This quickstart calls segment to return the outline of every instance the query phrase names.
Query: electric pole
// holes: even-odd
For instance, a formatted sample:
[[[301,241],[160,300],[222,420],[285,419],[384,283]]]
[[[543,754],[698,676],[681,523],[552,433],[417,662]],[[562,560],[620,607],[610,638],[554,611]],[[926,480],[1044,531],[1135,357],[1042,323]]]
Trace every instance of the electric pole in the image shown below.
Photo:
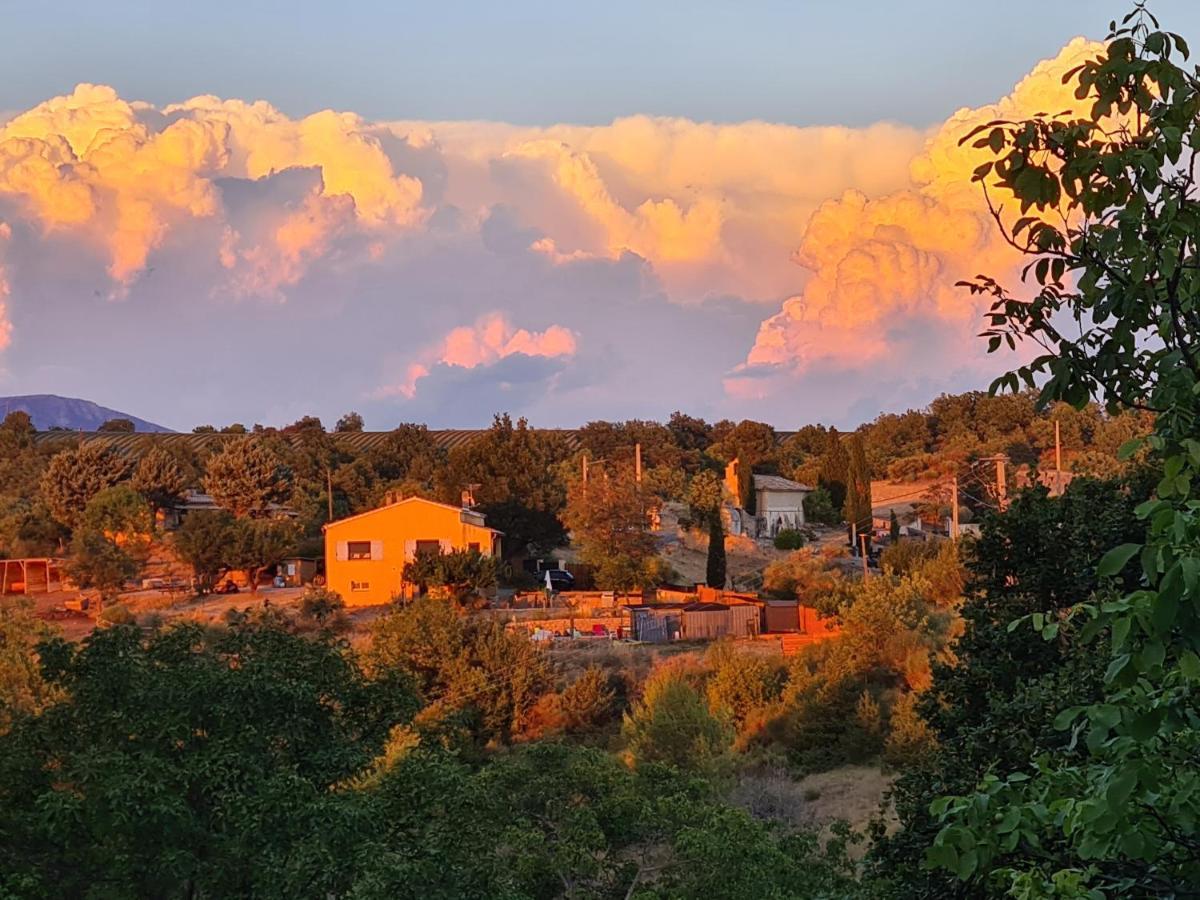
[[[642,455],[640,442],[635,444],[635,476],[638,483],[642,482]]]
[[[860,533],[859,538],[862,556],[863,573],[864,581],[869,578],[868,556],[867,543],[867,537],[866,533]]]
[[[1008,456],[1001,454],[991,457],[984,457],[977,461],[983,463],[994,462],[996,466],[996,487],[997,507],[999,511],[1003,512],[1007,506],[1006,465],[1009,460]]]
[[[1055,419],[1055,487],[1054,496],[1061,496],[1063,488],[1062,480],[1060,422]]]
[[[328,522],[332,522],[334,518],[334,512],[332,486],[331,471],[330,467],[326,466],[327,484],[328,518]]]

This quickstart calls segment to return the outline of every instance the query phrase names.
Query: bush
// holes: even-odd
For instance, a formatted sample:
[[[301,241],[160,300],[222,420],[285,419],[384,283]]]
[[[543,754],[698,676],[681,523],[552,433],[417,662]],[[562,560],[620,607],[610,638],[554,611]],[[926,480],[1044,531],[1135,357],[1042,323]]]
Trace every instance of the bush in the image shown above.
[[[774,545],[776,549],[790,551],[801,549],[806,544],[806,537],[803,532],[797,529],[785,528],[778,532],[774,539]]]
[[[345,602],[339,593],[326,587],[319,587],[310,585],[305,590],[301,598],[299,608],[302,617],[323,624],[336,614],[345,608]]]
[[[108,625],[129,625],[136,624],[136,617],[126,604],[118,603],[104,605],[97,617],[98,622]]]
[[[648,679],[643,698],[624,719],[623,730],[628,752],[635,764],[663,763],[689,770],[712,769],[729,751],[733,735],[727,720],[712,714],[702,695],[691,686],[677,668],[667,667],[657,671]]]
[[[806,520],[816,524],[831,525],[838,525],[841,520],[841,514],[835,506],[829,491],[824,488],[818,488],[805,496],[803,506]]]

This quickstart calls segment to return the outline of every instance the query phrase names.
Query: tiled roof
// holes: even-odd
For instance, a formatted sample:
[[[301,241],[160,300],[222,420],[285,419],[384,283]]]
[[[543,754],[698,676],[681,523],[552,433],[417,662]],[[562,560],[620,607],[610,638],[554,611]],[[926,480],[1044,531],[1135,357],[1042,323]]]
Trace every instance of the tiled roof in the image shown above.
[[[761,474],[753,474],[754,489],[758,490],[781,491],[798,491],[809,492],[814,490],[808,486],[777,475]]]

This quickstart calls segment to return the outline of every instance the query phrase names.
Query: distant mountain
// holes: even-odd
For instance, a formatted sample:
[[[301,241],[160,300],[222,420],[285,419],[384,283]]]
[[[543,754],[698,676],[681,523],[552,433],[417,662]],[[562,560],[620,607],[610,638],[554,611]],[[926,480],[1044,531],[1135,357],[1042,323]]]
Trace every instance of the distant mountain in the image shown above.
[[[26,395],[20,396],[0,397],[0,419],[14,411],[23,411],[29,414],[35,428],[45,431],[55,427],[78,431],[95,431],[105,422],[112,419],[123,418],[132,421],[137,432],[169,433],[170,429],[123,412],[105,407],[84,399],[63,397],[55,395]]]

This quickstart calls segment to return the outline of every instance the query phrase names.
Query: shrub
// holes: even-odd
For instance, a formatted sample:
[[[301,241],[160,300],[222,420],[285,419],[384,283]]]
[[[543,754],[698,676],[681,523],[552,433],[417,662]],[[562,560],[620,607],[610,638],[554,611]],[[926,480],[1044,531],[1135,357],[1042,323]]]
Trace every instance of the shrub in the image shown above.
[[[345,608],[345,602],[339,593],[326,587],[321,587],[310,585],[305,590],[301,598],[299,607],[301,616],[307,619],[323,624],[336,614]]]
[[[129,607],[122,603],[106,604],[96,618],[100,622],[109,625],[129,625],[136,624],[136,617]]]
[[[776,549],[789,551],[801,549],[806,544],[806,538],[803,532],[797,529],[785,528],[778,532],[774,539],[774,545]]]
[[[831,525],[840,524],[841,516],[834,504],[829,492],[826,488],[820,487],[805,496],[803,506],[806,520],[816,524]]]
[[[725,718],[714,715],[699,692],[689,684],[681,672],[675,667],[664,667],[651,675],[647,682],[643,698],[625,718],[622,729],[628,752],[635,764],[666,763],[682,769],[699,770],[711,769],[720,762],[730,748],[732,737],[732,730]]]

